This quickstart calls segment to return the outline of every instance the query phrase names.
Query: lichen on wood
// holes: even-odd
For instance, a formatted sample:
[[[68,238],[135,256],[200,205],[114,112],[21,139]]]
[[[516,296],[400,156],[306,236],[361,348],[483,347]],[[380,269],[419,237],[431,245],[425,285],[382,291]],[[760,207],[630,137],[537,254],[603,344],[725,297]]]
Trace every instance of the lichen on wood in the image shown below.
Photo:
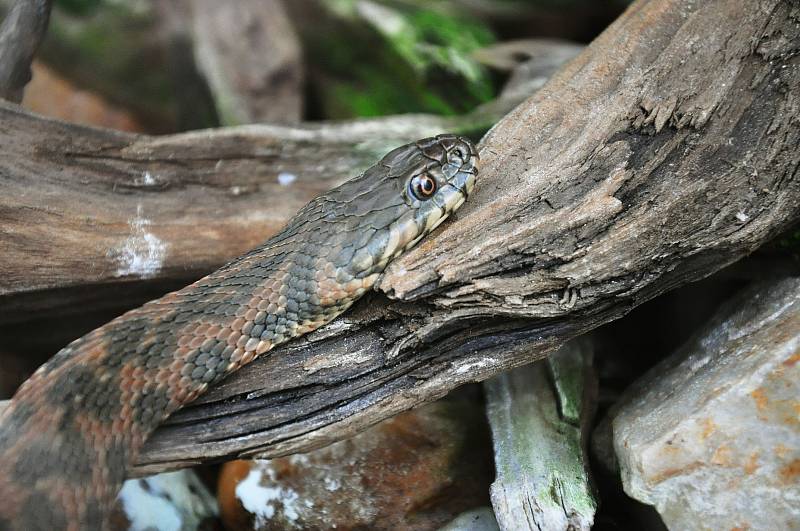
[[[495,452],[496,478],[491,487],[491,498],[497,520],[503,531],[553,529],[589,530],[592,526],[597,505],[592,492],[585,449],[589,426],[593,415],[592,400],[596,384],[591,366],[594,348],[588,338],[578,338],[567,343],[547,359],[508,371],[484,382],[487,399],[487,416],[491,426]]]

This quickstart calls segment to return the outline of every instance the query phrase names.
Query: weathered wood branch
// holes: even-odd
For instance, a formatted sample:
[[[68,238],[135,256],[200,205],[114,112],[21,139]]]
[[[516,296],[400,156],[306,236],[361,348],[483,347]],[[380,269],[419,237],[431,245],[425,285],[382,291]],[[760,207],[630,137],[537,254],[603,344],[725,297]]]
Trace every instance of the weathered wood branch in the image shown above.
[[[280,229],[293,214],[314,196],[356,175],[394,147],[424,136],[450,131],[485,131],[523,99],[517,92],[458,117],[408,115],[355,121],[288,126],[254,125],[155,137],[88,128],[35,116],[14,105],[0,102],[0,307],[0,325],[72,315],[100,307],[113,315],[142,303],[142,293],[163,293],[165,286],[174,290],[200,277],[255,246]]]
[[[584,336],[566,343],[547,359],[508,371],[484,382],[486,413],[492,432],[496,474],[489,493],[496,518],[503,531],[526,531],[559,530],[589,531],[593,525],[597,504],[593,495],[585,449],[595,405],[597,383],[593,366],[594,344]]]
[[[387,294],[370,295],[343,318],[245,368],[174,417],[154,434],[131,473],[136,475],[209,460],[260,454],[274,456],[310,449],[350,435],[386,417],[442,395],[464,382],[479,381],[547,354],[569,338],[625,314],[635,306],[674,287],[703,277],[744,256],[800,216],[800,41],[797,4],[784,0],[690,2],[683,0],[640,0],[539,92],[502,120],[481,142],[483,164],[475,194],[454,220],[389,268],[380,288]],[[111,158],[56,158],[66,168],[76,160],[103,165],[128,182],[141,178],[149,163],[170,164],[156,139],[146,151],[125,150],[125,141],[110,145]],[[217,149],[203,133],[181,137],[194,163],[201,165],[207,149]],[[55,135],[49,141],[62,153],[64,140]],[[247,134],[236,140],[247,145]]]
[[[11,8],[0,26],[0,98],[18,102],[22,100],[24,87],[31,79],[31,63],[47,28],[53,0],[18,0]]]

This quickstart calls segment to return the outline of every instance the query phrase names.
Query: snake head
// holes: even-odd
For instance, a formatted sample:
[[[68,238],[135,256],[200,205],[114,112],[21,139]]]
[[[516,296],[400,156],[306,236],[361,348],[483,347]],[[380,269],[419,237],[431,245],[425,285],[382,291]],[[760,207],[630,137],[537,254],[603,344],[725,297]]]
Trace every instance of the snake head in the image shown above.
[[[375,186],[361,204],[370,205],[371,213],[365,213],[363,221],[378,229],[355,254],[352,264],[354,272],[373,274],[381,272],[390,261],[413,246],[442,223],[447,217],[462,205],[474,187],[479,159],[476,148],[470,140],[456,135],[444,134],[400,147],[390,152],[377,164],[363,175],[362,179],[369,179]]]
[[[404,252],[433,230],[462,205],[474,187],[477,171],[478,157],[476,148],[467,138],[447,134],[425,139],[396,148],[363,173],[310,202],[287,228],[288,233],[302,231],[305,235],[305,246],[318,262],[317,268],[329,267],[340,283],[353,281],[358,290],[368,289],[390,261]]]
[[[442,135],[418,141],[414,144],[417,150],[411,152],[411,157],[419,159],[416,163],[408,163],[407,169],[401,177],[404,182],[403,192],[406,204],[416,211],[415,220],[420,231],[418,238],[432,231],[450,214],[461,206],[473,189],[477,173],[478,156],[476,148],[468,139],[452,135]],[[407,248],[417,242],[412,239]]]

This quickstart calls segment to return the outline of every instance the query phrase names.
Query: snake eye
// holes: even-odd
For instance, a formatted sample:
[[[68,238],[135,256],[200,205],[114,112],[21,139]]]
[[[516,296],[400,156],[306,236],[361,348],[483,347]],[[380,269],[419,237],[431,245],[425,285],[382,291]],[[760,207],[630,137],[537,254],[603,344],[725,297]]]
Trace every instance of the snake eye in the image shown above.
[[[435,179],[426,174],[422,174],[413,177],[409,183],[410,192],[416,199],[424,201],[431,198],[435,193],[437,189],[437,183]]]

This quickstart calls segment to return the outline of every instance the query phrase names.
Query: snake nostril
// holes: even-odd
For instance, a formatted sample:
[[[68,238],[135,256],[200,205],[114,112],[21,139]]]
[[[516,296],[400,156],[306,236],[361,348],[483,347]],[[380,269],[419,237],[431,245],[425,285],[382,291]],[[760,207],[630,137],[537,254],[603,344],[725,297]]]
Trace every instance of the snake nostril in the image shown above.
[[[463,144],[459,144],[453,148],[453,149],[448,155],[448,161],[452,164],[454,164],[460,167],[467,163],[470,158],[470,154],[467,148]]]

